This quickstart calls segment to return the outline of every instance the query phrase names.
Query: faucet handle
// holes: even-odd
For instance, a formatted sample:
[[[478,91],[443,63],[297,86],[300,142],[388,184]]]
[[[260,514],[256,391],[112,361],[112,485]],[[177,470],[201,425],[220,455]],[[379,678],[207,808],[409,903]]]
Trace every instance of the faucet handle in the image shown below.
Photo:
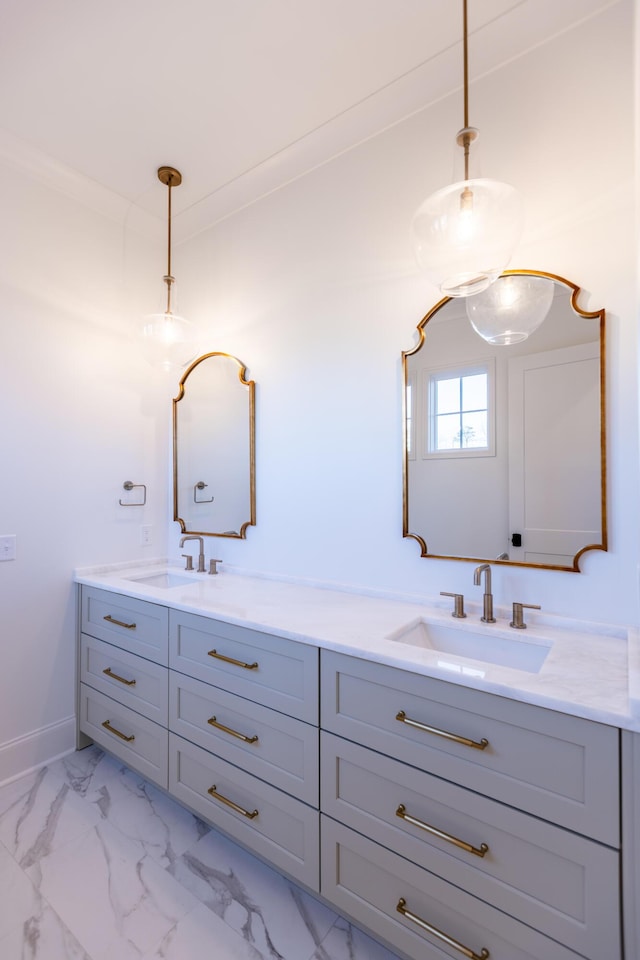
[[[193,559],[191,555],[189,554],[184,554],[182,555],[186,560],[185,570],[190,571],[194,570],[193,569]]]
[[[454,599],[454,609],[451,615],[455,618],[466,618],[467,615],[464,611],[464,597],[462,594],[440,591],[440,595],[450,597]]]
[[[528,604],[517,602],[513,602],[513,618],[510,623],[510,627],[518,629],[526,629],[527,625],[524,621],[523,609],[531,609],[540,610],[542,606],[538,605]]]
[[[211,558],[210,561],[209,574],[213,575],[218,573],[217,564],[224,562],[220,559],[215,559]]]

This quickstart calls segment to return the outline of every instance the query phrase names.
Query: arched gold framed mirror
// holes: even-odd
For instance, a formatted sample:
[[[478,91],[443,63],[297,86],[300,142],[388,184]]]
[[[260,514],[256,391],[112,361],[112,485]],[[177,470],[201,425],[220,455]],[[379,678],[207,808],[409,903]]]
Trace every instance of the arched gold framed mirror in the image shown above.
[[[245,379],[247,368],[236,358],[226,353],[210,352],[196,359],[188,368],[180,380],[178,396],[173,400],[173,470],[174,520],[179,523],[182,532],[211,536],[245,538],[247,526],[255,524],[255,381]]]
[[[494,346],[476,332],[467,309],[476,298],[440,300],[418,323],[418,345],[402,354],[404,378],[403,403],[404,444],[403,535],[418,540],[423,557],[483,561],[579,572],[579,558],[588,550],[607,550],[605,382],[605,310],[586,312],[578,306],[580,287],[558,275],[517,269],[505,272],[496,284],[524,282],[534,277],[549,285],[549,310],[542,324],[523,341]]]

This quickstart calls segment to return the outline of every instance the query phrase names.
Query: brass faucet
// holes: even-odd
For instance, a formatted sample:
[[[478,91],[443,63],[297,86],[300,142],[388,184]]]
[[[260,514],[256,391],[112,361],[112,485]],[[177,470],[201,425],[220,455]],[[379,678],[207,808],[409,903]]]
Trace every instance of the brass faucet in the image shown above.
[[[181,538],[179,545],[181,549],[187,540],[198,540],[199,542],[200,548],[198,560],[198,572],[205,573],[205,565],[204,544],[203,537],[189,535]],[[192,558],[188,555],[183,555],[187,557],[187,563],[186,568],[187,570],[192,569],[192,564],[188,563]]]
[[[484,563],[475,568],[474,575],[474,585],[480,585],[483,572],[485,574],[483,604],[483,615],[480,620],[487,623],[495,623],[496,619],[493,614],[493,598],[491,590],[491,569],[489,563]]]

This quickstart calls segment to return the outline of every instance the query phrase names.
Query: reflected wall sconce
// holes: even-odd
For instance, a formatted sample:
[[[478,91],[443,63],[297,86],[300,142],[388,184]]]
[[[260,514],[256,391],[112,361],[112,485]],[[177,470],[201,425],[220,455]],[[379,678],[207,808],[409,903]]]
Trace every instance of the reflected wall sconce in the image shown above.
[[[169,166],[161,166],[157,172],[158,180],[167,187],[168,201],[167,224],[167,269],[163,281],[166,286],[166,292],[163,300],[164,308],[143,318],[141,329],[144,352],[149,363],[168,372],[173,372],[183,368],[194,359],[198,352],[194,339],[193,326],[186,318],[174,312],[176,300],[175,281],[171,271],[172,189],[182,184],[182,174],[176,169]]]
[[[523,204],[519,193],[510,185],[490,179],[470,177],[470,149],[480,134],[477,129],[469,125],[467,0],[463,0],[464,127],[457,133],[456,142],[464,151],[464,179],[435,192],[424,201],[415,213],[411,227],[417,260],[430,280],[437,285],[443,295],[451,297],[467,297],[482,291],[495,281],[508,264],[522,231],[523,223]]]

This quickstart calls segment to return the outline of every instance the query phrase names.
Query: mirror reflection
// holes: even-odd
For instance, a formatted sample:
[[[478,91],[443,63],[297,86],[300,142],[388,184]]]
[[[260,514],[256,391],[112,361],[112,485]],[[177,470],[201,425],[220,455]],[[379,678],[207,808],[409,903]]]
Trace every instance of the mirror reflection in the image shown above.
[[[447,298],[439,302],[418,325],[419,344],[403,354],[404,384],[404,536],[418,540],[423,556],[498,562],[579,571],[579,558],[586,550],[606,548],[604,381],[604,310],[588,313],[578,308],[579,287],[558,276],[531,271],[508,271],[493,285],[527,283],[531,277],[546,287],[546,317],[525,339],[489,342],[475,330],[473,301]],[[512,330],[524,325],[513,322]]]
[[[179,521],[182,532],[216,536],[245,538],[247,526],[255,524],[255,450],[254,382],[245,380],[246,369],[237,358],[224,353],[208,353],[192,363],[180,380],[178,396],[173,401],[174,464],[174,520]]]

